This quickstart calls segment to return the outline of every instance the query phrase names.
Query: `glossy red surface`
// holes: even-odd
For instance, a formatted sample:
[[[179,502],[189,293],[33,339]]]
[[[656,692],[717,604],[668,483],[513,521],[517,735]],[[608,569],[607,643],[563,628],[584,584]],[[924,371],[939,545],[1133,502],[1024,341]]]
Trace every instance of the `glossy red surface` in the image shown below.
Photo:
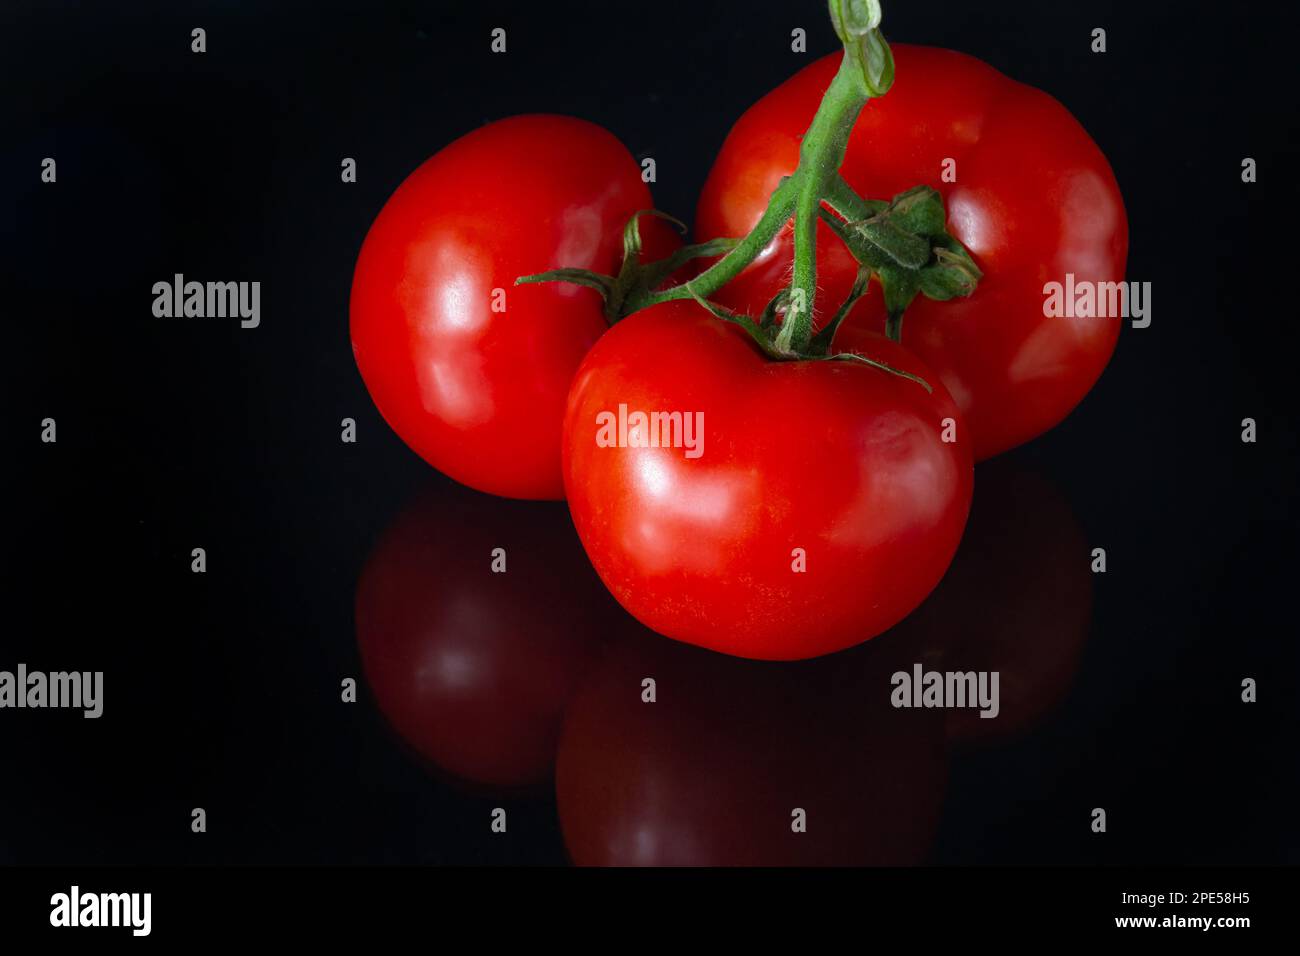
[[[933,395],[918,383],[872,367],[841,361],[771,362],[738,328],[718,320],[697,304],[678,302],[639,312],[614,326],[583,361],[570,394],[564,437],[566,491],[573,519],[592,563],[615,597],[641,622],[669,637],[739,656],[770,659],[803,659],[851,646],[881,633],[918,605],[941,578],[958,544],[970,504],[972,475],[969,441],[953,401],[930,371],[898,345],[871,333],[849,331],[838,344],[935,381]],[[631,411],[701,415],[703,442],[694,458],[683,447],[600,447],[598,417],[622,406]],[[796,548],[806,555],[806,572],[795,572]],[[953,442],[943,441],[944,419],[953,419]]]
[[[1095,384],[1114,350],[1122,319],[1114,317],[1070,318],[1044,316],[1044,285],[1073,274],[1076,282],[1110,282],[1124,279],[1128,239],[1127,220],[1116,180],[1104,155],[1073,116],[1050,95],[1012,80],[973,57],[942,49],[893,43],[897,79],[885,97],[868,102],[852,133],[841,175],[863,196],[881,200],[923,183],[943,194],[951,233],[966,246],[985,275],[970,298],[935,303],[919,296],[907,312],[901,341],[940,375],[972,428],[976,461],[1030,440],[1061,421]],[[837,53],[810,65],[751,107],[731,130],[710,174],[698,206],[695,229],[700,238],[744,235],[758,220],[780,178],[796,168],[800,139],[839,63]],[[714,297],[723,304],[756,315],[787,280],[792,260],[792,232],[788,226],[749,269]],[[826,225],[818,224],[818,316],[832,315],[851,287],[858,266]],[[878,286],[856,306],[850,321],[884,332],[882,299]],[[956,182],[941,180],[945,159],[955,160]]]
[[[621,259],[623,226],[634,212],[654,206],[633,157],[609,131],[583,120],[551,115],[525,115],[497,121],[461,137],[422,164],[393,194],[372,225],[357,260],[351,296],[351,337],[358,368],[381,414],[404,441],[433,466],[466,485],[495,494],[526,499],[561,499],[559,437],[565,397],[574,369],[606,328],[598,293],[567,283],[515,286],[516,277],[564,266],[614,273]],[[661,256],[674,241],[661,223],[646,223],[646,252]],[[494,295],[505,302],[505,311],[493,311]]]

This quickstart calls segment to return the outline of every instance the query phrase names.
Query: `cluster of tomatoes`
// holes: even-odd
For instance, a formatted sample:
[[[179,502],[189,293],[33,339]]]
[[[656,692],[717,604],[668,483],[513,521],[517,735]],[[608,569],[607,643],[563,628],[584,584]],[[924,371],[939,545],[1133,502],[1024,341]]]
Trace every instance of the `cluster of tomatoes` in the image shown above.
[[[381,414],[406,443],[438,470],[477,490],[516,499],[566,499],[584,549],[607,589],[641,622],[670,637],[742,657],[789,660],[828,654],[878,635],[914,611],[945,573],[963,533],[971,503],[974,466],[1059,424],[1096,382],[1116,345],[1118,317],[1047,317],[1043,286],[1051,281],[1116,282],[1123,279],[1128,229],[1120,192],[1106,158],[1077,121],[1055,100],[962,53],[896,44],[896,79],[887,96],[868,102],[852,129],[838,174],[863,195],[892,196],[924,184],[942,196],[948,229],[983,273],[974,294],[940,302],[918,296],[891,336],[882,295],[863,295],[836,330],[830,351],[875,362],[776,360],[719,312],[759,316],[790,282],[793,234],[789,224],[736,276],[702,302],[687,296],[619,316],[594,289],[567,283],[515,284],[520,277],[562,268],[616,277],[623,266],[625,225],[654,204],[637,162],[610,132],[562,115],[526,115],[491,123],[450,144],[419,167],[385,204],[362,245],[351,292],[351,335],[358,367]],[[694,221],[699,239],[745,236],[763,216],[774,193],[799,164],[802,139],[836,71],[837,57],[814,63],[756,103],[733,127],[704,186]],[[698,416],[705,438],[698,457],[669,442],[598,443],[599,422],[620,409]],[[815,226],[818,303],[848,299],[862,267],[824,220]],[[680,242],[663,219],[642,217],[643,257],[668,261]],[[690,281],[690,262],[664,283]],[[813,321],[824,327],[832,309],[821,308]]]

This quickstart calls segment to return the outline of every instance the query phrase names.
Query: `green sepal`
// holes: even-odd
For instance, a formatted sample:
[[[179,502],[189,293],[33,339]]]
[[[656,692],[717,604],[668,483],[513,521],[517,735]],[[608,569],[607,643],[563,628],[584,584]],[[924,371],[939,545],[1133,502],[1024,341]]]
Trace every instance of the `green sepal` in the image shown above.
[[[758,323],[761,329],[766,331],[774,328],[778,314],[788,304],[789,296],[789,286],[785,286],[767,303]]]
[[[894,367],[884,362],[853,352],[842,352],[831,355],[818,357],[823,360],[833,360],[848,361],[867,365],[919,384],[929,393],[933,394],[933,388],[925,379],[915,374]]]
[[[983,275],[960,242],[945,236],[946,241],[936,244],[934,251],[935,261],[921,270],[919,276],[919,290],[931,300],[946,301],[956,297],[968,296],[974,292]]]
[[[862,266],[872,269],[881,284],[887,316],[886,334],[898,340],[903,314],[919,293],[940,302],[973,293],[983,275],[965,248],[946,231],[946,216],[941,195],[930,186],[918,186],[897,195],[887,205],[861,200],[842,179],[827,200],[832,209],[820,209],[820,218],[827,223]],[[925,247],[924,258],[919,253],[920,245]]]
[[[660,261],[642,265],[642,281],[646,288],[653,290],[672,274],[688,262],[697,258],[711,258],[723,255],[735,248],[740,240],[733,238],[718,238],[706,242],[685,246]]]
[[[828,355],[837,331],[856,303],[867,290],[872,274],[871,268],[860,266],[855,282],[850,292],[829,323],[813,336],[809,344],[809,352],[815,355]]]
[[[885,255],[889,261],[905,268],[920,269],[928,262],[930,255],[930,244],[926,238],[909,232],[883,213],[878,216],[860,223],[850,224],[850,229],[855,230],[860,239],[870,244],[874,252]]]
[[[782,352],[776,348],[774,341],[767,331],[748,315],[734,312],[695,294],[692,289],[692,296],[695,302],[710,312],[714,317],[742,328],[769,358],[781,360],[789,360],[800,357],[792,354]]]
[[[515,285],[548,282],[568,282],[597,290],[603,296],[605,317],[611,326],[621,318],[624,304],[630,295],[640,295],[656,288],[675,271],[694,258],[722,256],[735,247],[739,239],[721,238],[682,247],[664,259],[649,263],[641,263],[642,244],[639,223],[641,217],[649,215],[669,221],[685,234],[687,227],[679,219],[657,210],[640,210],[633,214],[625,225],[623,233],[623,258],[618,275],[611,276],[584,269],[563,268],[517,278]]]
[[[583,269],[573,268],[561,268],[540,273],[518,277],[515,281],[515,285],[551,282],[565,282],[595,289],[608,299],[613,289],[615,281],[613,277]]]
[[[926,389],[927,393],[932,393],[932,387],[921,377],[858,353],[848,352],[833,354],[791,353],[780,350],[776,345],[770,328],[766,329],[747,315],[734,312],[695,294],[693,299],[717,318],[737,326],[745,331],[767,357],[780,361],[841,361],[863,364],[917,383]],[[846,316],[857,296],[852,296],[847,304],[836,317],[836,324]],[[860,283],[864,292],[869,277],[860,273],[854,289],[858,289]]]
[[[918,236],[927,238],[946,237],[946,215],[941,195],[932,187],[920,185],[895,196],[888,206],[886,213],[899,227]]]
[[[640,264],[642,245],[639,223],[641,217],[649,215],[673,223],[684,236],[688,231],[687,226],[678,219],[659,210],[650,209],[636,211],[625,225],[623,235],[623,260],[620,274],[626,273],[632,268]]]
[[[890,266],[879,273],[886,311],[890,315],[901,315],[913,301],[920,290],[920,270],[905,270]]]

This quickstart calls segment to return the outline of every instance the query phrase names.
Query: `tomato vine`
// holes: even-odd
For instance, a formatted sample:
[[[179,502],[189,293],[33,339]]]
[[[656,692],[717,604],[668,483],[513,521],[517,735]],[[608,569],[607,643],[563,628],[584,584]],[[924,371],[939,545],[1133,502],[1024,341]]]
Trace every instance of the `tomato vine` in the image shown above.
[[[881,31],[880,0],[829,0],[830,15],[844,50],[840,65],[802,141],[797,169],[779,183],[759,220],[745,237],[713,239],[685,247],[658,262],[642,262],[638,220],[646,214],[671,218],[655,210],[634,214],[625,230],[623,266],[616,277],[581,269],[563,268],[518,278],[517,283],[561,281],[590,286],[604,296],[606,320],[612,324],[636,312],[669,301],[695,299],[718,317],[741,325],[770,358],[777,360],[857,360],[930,386],[915,376],[857,354],[832,352],[834,335],[856,300],[866,292],[873,276],[882,288],[889,317],[887,335],[899,342],[904,311],[917,294],[941,301],[974,293],[982,273],[961,243],[948,233],[942,197],[930,186],[916,186],[886,201],[862,199],[840,175],[850,134],[868,100],[885,95],[894,80],[894,57]],[[794,249],[792,278],[758,318],[736,313],[710,301],[710,297],[749,266],[792,220]],[[817,286],[816,233],[818,220],[826,222],[859,263],[859,276],[847,298],[819,331],[815,322]],[[693,278],[663,288],[666,279],[692,259],[721,257]]]

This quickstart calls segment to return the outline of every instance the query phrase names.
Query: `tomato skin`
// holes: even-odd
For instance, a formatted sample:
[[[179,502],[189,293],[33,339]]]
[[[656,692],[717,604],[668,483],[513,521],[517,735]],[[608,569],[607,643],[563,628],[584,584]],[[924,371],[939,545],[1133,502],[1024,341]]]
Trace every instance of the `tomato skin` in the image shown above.
[[[505,502],[452,486],[428,490],[411,503],[382,535],[359,577],[355,599],[356,632],[363,669],[376,702],[397,734],[439,772],[480,787],[515,789],[532,787],[550,780],[564,708],[617,620],[626,621],[589,566],[562,505]],[[492,571],[493,551],[505,551],[506,573]]]
[[[463,484],[497,495],[529,499],[562,498],[559,443],[565,397],[574,369],[607,327],[597,292],[566,283],[514,286],[517,277],[563,266],[615,273],[621,260],[623,227],[631,214],[654,205],[634,159],[610,132],[582,120],[556,115],[524,115],[496,121],[461,137],[423,163],[401,185],[376,217],[359,254],[351,294],[351,338],[358,367],[375,404],[394,431],[428,463]],[[668,231],[658,224],[647,224],[646,252],[660,255]],[[494,290],[504,290],[506,311],[493,312]]]
[[[869,333],[849,332],[838,343],[936,382],[932,395],[917,383],[871,367],[843,361],[772,362],[738,329],[690,302],[673,302],[642,311],[618,323],[589,353],[574,379],[565,420],[564,470],[571,515],[595,568],[618,601],[645,625],[672,638],[742,657],[788,660],[817,656],[857,644],[886,630],[918,605],[940,579],[957,546],[970,504],[973,466],[959,411],[933,374],[900,346]],[[692,459],[682,447],[598,447],[598,415],[616,412],[622,403],[631,411],[702,413],[704,445]],[[953,419],[956,442],[942,441],[943,420]],[[806,571],[793,571],[796,547],[806,554]]]
[[[918,297],[907,311],[901,341],[940,375],[971,427],[977,462],[1019,445],[1058,424],[1094,385],[1115,349],[1121,318],[1045,318],[1043,284],[1074,274],[1077,283],[1123,281],[1129,233],[1122,198],[1107,159],[1073,116],[1049,95],[1012,80],[975,58],[941,49],[893,43],[897,74],[890,92],[867,104],[851,136],[841,175],[862,195],[881,200],[923,183],[943,194],[951,233],[966,246],[985,274],[973,296],[941,303]],[[838,65],[839,54],[813,63],[752,106],[733,127],[707,180],[697,209],[696,232],[702,237],[744,235],[756,223],[779,179],[797,166],[799,141]],[[793,247],[789,226],[745,273],[714,296],[720,303],[756,315],[788,278]],[[849,291],[858,267],[826,225],[818,223],[818,317],[831,314]],[[877,287],[856,306],[850,321],[883,332],[882,297]],[[942,182],[943,161],[956,160],[956,182]]]

